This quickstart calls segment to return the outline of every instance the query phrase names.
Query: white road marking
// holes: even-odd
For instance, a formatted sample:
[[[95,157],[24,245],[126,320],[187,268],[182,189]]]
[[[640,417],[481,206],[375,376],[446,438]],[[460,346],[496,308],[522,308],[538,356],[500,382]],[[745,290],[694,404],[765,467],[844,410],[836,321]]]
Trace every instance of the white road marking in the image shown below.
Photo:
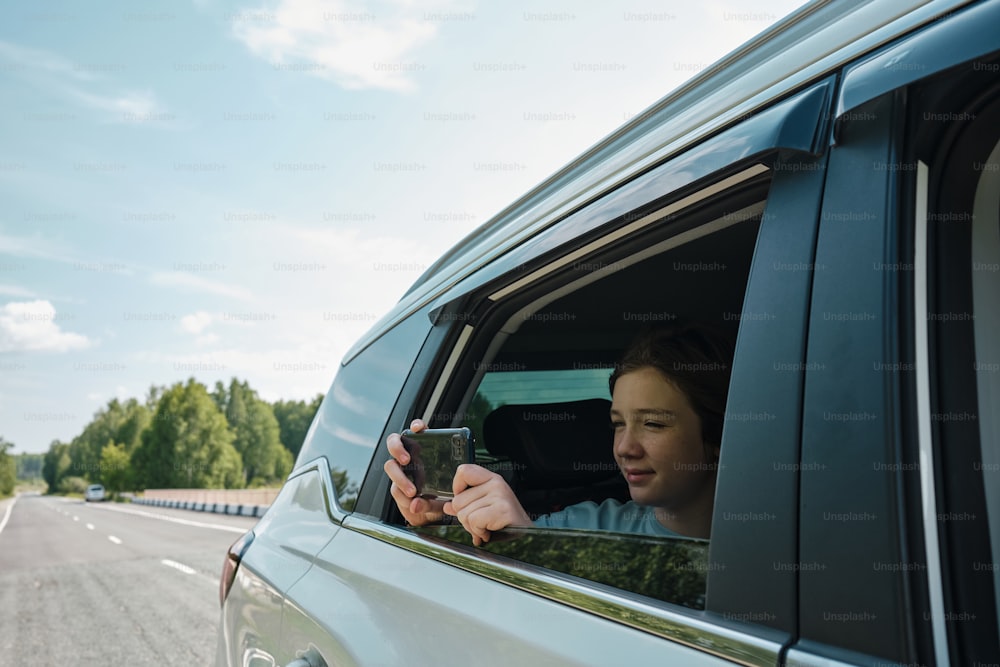
[[[78,522],[79,521],[79,517],[77,516],[73,516],[73,520]]]
[[[249,528],[238,527],[227,525],[209,523],[178,518],[156,513],[110,506],[101,506],[100,509],[125,513],[177,523],[183,525],[198,527],[208,528],[242,534],[246,532]]]
[[[86,526],[89,530],[94,530],[94,524],[90,523],[87,523]]]
[[[164,559],[160,561],[164,565],[178,570],[186,574],[195,574],[196,572],[193,568],[178,562],[168,559]]]
[[[1,534],[8,521],[12,511],[13,506],[16,504],[18,497],[16,494],[13,500],[7,507],[5,514],[3,518],[0,522],[0,532]]]
[[[122,540],[112,535],[108,535],[108,540],[115,544],[122,544]]]

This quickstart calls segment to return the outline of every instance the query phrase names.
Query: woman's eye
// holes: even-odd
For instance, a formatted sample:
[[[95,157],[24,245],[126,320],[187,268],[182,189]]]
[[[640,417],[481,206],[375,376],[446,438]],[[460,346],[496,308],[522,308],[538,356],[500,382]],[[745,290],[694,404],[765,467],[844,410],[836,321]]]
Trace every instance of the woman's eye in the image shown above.
[[[647,421],[646,423],[645,421],[645,426],[649,428],[655,428],[653,429],[663,428],[667,425],[664,424],[659,422],[653,422]]]
[[[610,427],[614,430],[616,430],[620,428],[623,428],[625,424],[621,421],[613,421],[610,423]]]

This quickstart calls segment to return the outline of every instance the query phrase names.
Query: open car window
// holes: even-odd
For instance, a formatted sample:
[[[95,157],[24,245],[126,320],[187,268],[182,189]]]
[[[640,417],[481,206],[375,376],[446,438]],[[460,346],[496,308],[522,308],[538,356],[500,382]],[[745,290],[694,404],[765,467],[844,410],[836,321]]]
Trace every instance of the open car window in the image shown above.
[[[609,378],[622,354],[644,327],[689,324],[734,343],[743,315],[743,301],[770,179],[766,169],[752,169],[739,187],[685,215],[648,216],[648,225],[627,237],[618,237],[593,256],[571,262],[556,260],[559,270],[538,272],[542,278],[515,291],[485,285],[481,297],[461,301],[472,312],[450,313],[441,321],[454,321],[459,334],[422,414],[431,428],[470,426],[476,438],[476,463],[502,476],[537,526],[504,529],[474,553],[518,562],[654,599],[695,609],[704,609],[708,563],[708,540],[677,535],[659,525],[646,507],[632,503],[628,485],[614,457]],[[458,524],[412,528],[418,535],[471,550],[471,536]],[[563,511],[571,507],[576,517],[584,506],[592,515],[596,508],[622,510],[612,519],[577,525]],[[729,368],[731,357],[713,362],[714,367]],[[546,524],[547,517],[558,517],[557,528]],[[626,521],[623,517],[641,515],[640,520]]]

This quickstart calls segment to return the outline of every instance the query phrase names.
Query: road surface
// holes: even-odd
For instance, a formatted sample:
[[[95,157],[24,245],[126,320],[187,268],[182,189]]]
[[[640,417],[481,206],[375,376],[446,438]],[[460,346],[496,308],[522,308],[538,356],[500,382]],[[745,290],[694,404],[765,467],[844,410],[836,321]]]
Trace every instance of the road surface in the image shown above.
[[[120,667],[183,665],[188,667],[213,664],[219,617],[218,586],[224,555],[229,545],[256,523],[257,519],[107,502],[97,503],[35,495],[25,495],[0,503],[0,667],[43,666]]]

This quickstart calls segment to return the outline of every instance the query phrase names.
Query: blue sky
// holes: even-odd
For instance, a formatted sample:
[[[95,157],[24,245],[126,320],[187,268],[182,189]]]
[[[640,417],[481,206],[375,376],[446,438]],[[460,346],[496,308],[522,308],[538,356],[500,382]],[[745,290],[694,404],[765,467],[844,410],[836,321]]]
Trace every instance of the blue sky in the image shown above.
[[[217,380],[245,379],[267,400],[308,398],[327,390],[343,353],[445,249],[567,162],[693,75],[800,5],[798,0],[651,2],[412,0],[381,2],[310,0],[79,3],[50,0],[15,4],[0,10],[0,392],[0,433],[20,452],[44,452],[54,438],[69,442],[110,398],[144,397],[149,387],[195,378],[210,386]]]

